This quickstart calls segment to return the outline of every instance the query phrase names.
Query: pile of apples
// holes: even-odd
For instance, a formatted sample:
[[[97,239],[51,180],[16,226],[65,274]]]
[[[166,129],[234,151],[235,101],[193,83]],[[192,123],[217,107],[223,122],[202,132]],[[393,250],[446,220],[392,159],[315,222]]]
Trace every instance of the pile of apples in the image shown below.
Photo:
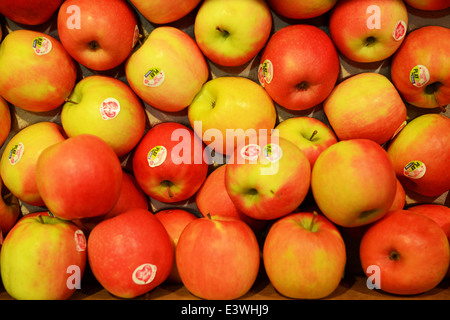
[[[340,0],[336,1],[238,0],[95,0],[1,0],[2,21],[22,26],[14,31],[4,25],[0,51],[0,179],[3,191],[0,203],[1,250],[0,261],[2,285],[14,299],[69,299],[80,286],[87,267],[111,296],[133,299],[169,282],[181,284],[197,298],[216,300],[238,299],[250,291],[262,269],[275,289],[284,297],[300,299],[326,299],[336,290],[345,274],[351,254],[356,256],[369,285],[390,294],[411,295],[433,290],[449,273],[450,208],[434,201],[450,190],[450,121],[444,108],[450,103],[450,29],[442,26],[408,27],[408,10],[444,12],[450,7],[448,0]],[[369,71],[343,77],[342,62],[364,66],[388,62],[391,76]],[[195,16],[191,35],[175,24],[189,15]],[[15,118],[28,116],[37,120],[15,131]],[[36,27],[55,20],[57,33],[36,31]],[[410,206],[405,198],[412,193],[430,201]],[[327,17],[326,30],[309,22],[318,17]],[[256,71],[257,80],[238,74],[246,67]],[[325,114],[322,120],[307,114],[318,107]],[[274,31],[274,17],[289,22]],[[348,250],[348,239],[358,244],[358,252]],[[420,109],[420,115],[411,118],[407,111]],[[149,120],[155,113],[160,118],[158,124]],[[167,208],[155,210],[154,203],[164,204]],[[211,68],[223,71],[223,75],[212,74]],[[141,27],[144,19],[152,28]],[[35,210],[24,213],[25,205]],[[281,120],[280,112],[290,115]]]

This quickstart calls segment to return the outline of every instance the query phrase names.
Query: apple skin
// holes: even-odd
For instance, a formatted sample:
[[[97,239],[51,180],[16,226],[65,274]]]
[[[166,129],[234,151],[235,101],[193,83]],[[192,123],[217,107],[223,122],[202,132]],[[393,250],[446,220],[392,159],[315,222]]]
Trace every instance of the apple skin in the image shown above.
[[[170,26],[161,26],[152,30],[144,42],[127,60],[125,64],[125,71],[127,80],[131,88],[144,102],[157,109],[168,112],[176,112],[185,109],[192,101],[194,97],[208,79],[209,75],[209,68],[205,58],[194,40],[188,34],[181,30]],[[162,78],[156,77],[152,78],[153,74],[158,75],[165,74]],[[155,82],[156,78],[162,81]]]
[[[370,227],[363,235],[360,245],[360,258],[362,267],[365,272],[370,265],[379,266],[380,286],[384,292],[401,295],[413,295],[426,292],[434,288],[442,281],[446,274],[450,259],[449,243],[446,235],[441,227],[432,219],[414,212],[399,210],[393,212]]]
[[[194,26],[195,39],[200,49],[207,58],[218,65],[231,67],[240,66],[252,60],[260,51],[264,46],[269,38],[272,27],[272,18],[269,6],[264,0],[230,1],[225,1],[205,0],[202,3],[196,15]]]
[[[383,217],[389,210],[394,200],[397,187],[397,182],[394,170],[387,152],[378,144],[371,140],[365,139],[351,139],[353,140],[340,141],[326,149],[318,158],[312,171],[311,186],[313,196],[321,212],[334,223],[343,227],[356,227],[371,223]]]
[[[266,0],[272,10],[281,16],[286,17],[290,19],[308,19],[317,17],[322,15],[331,10],[337,2],[337,0],[326,0],[304,1],[303,2],[294,0]]]
[[[255,219],[262,220],[271,220],[279,218],[292,212],[302,203],[309,191],[310,186],[311,168],[308,160],[301,150],[294,144],[288,140],[277,136],[259,136],[255,139],[251,137],[245,142],[238,145],[235,152],[227,164],[225,176],[225,183],[228,194],[238,210]],[[244,151],[249,148],[255,148],[254,143],[260,151],[256,153],[255,159],[246,159]],[[272,148],[272,160],[265,155],[268,145]],[[282,150],[277,153],[277,149]]]
[[[414,106],[427,109],[440,107],[444,108],[450,101],[450,66],[448,55],[450,48],[450,29],[438,26],[426,26],[414,30],[407,35],[401,46],[392,58],[392,62],[390,71],[392,80],[394,84],[405,101]],[[412,83],[413,71],[418,70],[417,66],[425,67],[429,74],[424,71],[425,76],[421,79]],[[438,43],[432,39],[439,39]]]
[[[278,292],[286,297],[298,299],[320,299],[328,296],[337,289],[344,274],[346,262],[346,249],[344,241],[336,226],[322,215],[309,212],[294,212],[276,221],[269,230],[264,243],[263,252],[263,259],[266,272],[271,283]]]
[[[247,293],[253,285],[259,272],[260,262],[260,249],[255,235],[249,226],[241,220],[230,217],[212,216],[197,219],[188,224],[180,235],[176,249],[176,262],[179,274],[184,285],[191,294],[206,300],[232,300],[241,297]]]
[[[419,194],[430,197],[439,196],[450,189],[450,172],[441,169],[446,167],[450,160],[450,149],[447,147],[450,143],[450,119],[444,115],[431,113],[421,115],[411,120],[400,132],[388,146],[387,152],[391,159],[398,178],[406,190],[411,190]],[[405,169],[411,161],[423,163],[418,168],[426,167],[422,174],[415,177],[412,176],[413,172],[419,172],[419,169],[412,171],[407,169],[405,174]]]
[[[140,100],[128,85],[118,79],[107,76],[97,75],[93,75],[84,78],[76,84],[73,91],[68,98],[68,101],[63,105],[61,113],[61,122],[64,129],[68,136],[71,137],[81,134],[92,134],[101,138],[110,145],[119,157],[126,155],[136,146],[144,134],[146,125],[147,117],[143,106]],[[118,107],[115,112],[113,107]],[[112,104],[112,109],[108,107]]]
[[[187,200],[195,194],[201,186],[206,178],[209,166],[203,157],[204,145],[191,129],[182,124],[175,122],[164,122],[156,125],[148,131],[135,149],[132,160],[132,165],[133,173],[139,185],[146,194],[155,200],[166,203],[174,203]],[[155,147],[160,147],[161,151],[156,154],[165,154],[164,158],[156,157],[154,165],[149,163],[149,157]],[[184,156],[180,158],[180,151],[182,151]],[[179,133],[181,138],[177,137]]]
[[[39,25],[49,21],[53,15],[58,9],[60,7],[64,0],[2,0],[0,3],[0,13],[12,21],[30,26]]]
[[[406,124],[407,114],[407,110],[403,101],[395,87],[387,77],[381,74],[373,72],[365,72],[357,74],[346,79],[336,86],[325,101],[323,105],[323,109],[331,126],[336,134],[339,140],[344,140],[360,138],[369,139],[374,141],[381,145],[389,140]]]
[[[264,89],[255,82],[247,78],[232,76],[224,76],[210,80],[204,84],[188,108],[188,116],[191,126],[197,134],[209,148],[221,154],[231,155],[236,147],[240,142],[249,132],[256,134],[263,130],[270,132],[275,126],[277,119],[277,112],[273,101]],[[201,126],[196,125],[197,121]],[[216,136],[216,132],[221,134]]]
[[[2,237],[5,237],[21,216],[21,209],[20,204],[17,198],[13,195],[8,190],[3,187],[3,182],[0,176],[0,189],[1,193],[0,200],[0,232]],[[3,238],[0,239],[3,240]],[[1,246],[1,240],[0,243]]]
[[[66,140],[66,136],[62,126],[56,123],[47,121],[43,121],[28,125],[16,133],[9,141],[6,145],[0,161],[0,173],[4,184],[11,192],[15,196],[22,201],[30,205],[39,207],[44,206],[44,202],[39,192],[36,180],[36,165],[39,157],[45,149],[55,144]],[[21,153],[17,152],[19,150],[23,151]],[[15,156],[11,156],[14,151]]]
[[[258,71],[259,81],[276,103],[289,110],[306,110],[316,106],[324,101],[334,87],[340,72],[340,65],[338,53],[330,37],[323,31],[317,27],[305,24],[298,24],[284,27],[271,36],[261,55]]]
[[[399,179],[397,179],[397,183],[396,186],[397,186],[394,199],[390,209],[389,211],[393,211],[400,210],[404,209],[407,203],[406,198],[406,192],[404,188]]]
[[[160,221],[149,211],[142,209],[132,209],[117,216],[103,221],[94,227],[90,233],[87,246],[88,261],[94,276],[107,291],[116,297],[128,299],[134,298],[153,289],[165,281],[170,273],[173,263],[173,250],[169,235]]]
[[[139,12],[150,22],[154,24],[165,24],[169,23],[174,22],[184,17],[196,8],[198,4],[200,4],[201,0],[171,0],[173,1],[159,0],[150,1],[142,0],[129,0]]]
[[[10,133],[11,129],[11,113],[8,102],[0,96],[0,147],[1,147],[8,137]]]
[[[117,156],[108,144],[96,136],[84,134],[69,138],[64,141],[55,144],[42,151],[36,163],[36,183],[40,194],[47,208],[54,216],[68,220],[87,218],[102,215],[111,210],[118,200],[122,186],[122,171],[121,164]]]
[[[312,117],[305,116],[295,117],[286,119],[279,123],[271,135],[277,135],[290,141],[297,145],[309,160],[312,169],[317,158],[324,150],[338,141],[338,139],[332,129],[326,124],[320,120]]]
[[[188,211],[183,209],[176,209],[166,209],[156,212],[155,215],[160,221],[164,226],[170,237],[173,249],[174,257],[175,262],[176,247],[180,236],[185,227],[192,221],[197,219],[198,217],[192,213]],[[183,284],[178,271],[176,263],[173,263],[172,269],[166,281],[170,283]]]
[[[449,2],[446,0],[405,0],[405,3],[416,9],[429,11],[442,10],[449,8],[450,6]]]
[[[384,60],[392,56],[398,49],[402,43],[406,34],[408,25],[408,13],[405,4],[402,0],[394,0],[390,1],[382,0],[361,0],[357,1],[347,0],[340,0],[334,7],[331,12],[329,23],[329,29],[331,37],[341,54],[353,61],[364,63],[376,62]],[[379,26],[375,25],[369,28],[372,18],[376,13],[370,11],[371,6],[377,6],[379,9]],[[394,30],[398,30],[397,36],[394,39]]]
[[[81,281],[85,268],[87,259],[86,246],[86,238],[83,232],[72,222],[59,219],[50,215],[46,212],[29,213],[21,218],[10,231],[2,244],[0,260],[1,264],[1,274],[4,287],[9,295],[18,300],[67,300],[72,296],[76,289],[69,286],[70,277],[76,275],[68,267],[78,267],[78,281]]]
[[[36,112],[42,112],[54,110],[63,104],[64,100],[69,96],[75,84],[77,75],[76,65],[59,41],[49,35],[35,31],[22,29],[10,32],[3,40],[0,46],[0,95],[6,100],[15,106],[27,111]],[[34,39],[40,37],[48,39],[51,43],[51,50],[45,54],[37,55],[33,48]],[[36,82],[32,79],[40,79]]]
[[[89,0],[65,0],[59,10],[57,20],[57,27],[60,40],[66,50],[74,59],[87,68],[98,71],[103,71],[112,69],[123,63],[131,53],[137,41],[137,36],[139,31],[137,17],[133,9],[126,0],[97,0],[93,2]],[[73,21],[73,16],[79,13],[79,25],[77,26]],[[74,13],[71,9],[72,6],[77,6],[79,11]]]

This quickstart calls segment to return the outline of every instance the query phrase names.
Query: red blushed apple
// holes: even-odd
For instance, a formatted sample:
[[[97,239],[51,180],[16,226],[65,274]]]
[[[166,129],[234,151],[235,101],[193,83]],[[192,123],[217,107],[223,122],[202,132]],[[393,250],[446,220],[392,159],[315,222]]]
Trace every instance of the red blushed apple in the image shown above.
[[[46,206],[53,215],[68,220],[85,218],[103,215],[113,208],[119,198],[122,186],[122,172],[121,163],[111,147],[98,136],[84,134],[69,138],[64,141],[55,144],[42,151],[36,163],[36,183],[40,194]]]
[[[10,110],[9,105],[1,96],[0,99],[0,148],[6,140],[9,134],[10,134],[11,126],[11,114]]]
[[[4,187],[0,176],[0,192],[1,190],[0,199],[0,230],[3,237],[7,235],[10,230],[15,224],[19,218],[21,213],[20,203],[17,198]]]
[[[95,277],[106,290],[113,295],[122,298],[134,298],[153,289],[166,280],[170,273],[173,263],[173,250],[169,235],[160,221],[149,210],[139,209],[133,209],[112,218],[103,221],[94,227],[89,235],[87,247],[89,265]]]
[[[242,220],[246,223],[256,232],[262,229],[267,223],[267,221],[255,219],[239,211],[231,199],[226,189],[225,180],[226,164],[216,168],[209,174],[205,181],[197,193],[195,198],[196,204],[202,216],[207,217],[208,214],[212,216],[217,215],[234,217]]]
[[[406,192],[403,186],[400,181],[400,180],[397,179],[397,186],[394,199],[390,209],[389,211],[401,210],[405,208],[406,202]]]
[[[285,108],[292,110],[304,110],[312,108],[324,101],[332,90],[337,80],[340,70],[340,64],[337,51],[330,37],[323,31],[317,27],[310,25],[301,24],[293,25],[282,28],[270,37],[260,59],[260,64],[258,72],[259,81],[275,102]]]
[[[446,0],[405,0],[405,3],[416,9],[429,11],[442,10],[446,9],[450,7],[450,3]]]
[[[160,221],[164,226],[170,237],[173,249],[174,256],[175,258],[176,247],[180,236],[182,232],[187,225],[194,220],[198,218],[195,214],[183,209],[165,209],[155,213],[155,215]],[[181,284],[182,282],[177,269],[176,263],[173,263],[172,269],[166,281],[172,283],[176,283]]]
[[[381,290],[390,293],[400,295],[413,295],[426,292],[437,286],[446,275],[450,259],[449,243],[446,235],[442,228],[432,219],[414,212],[403,210],[393,212],[370,227],[363,235],[360,246],[360,257],[362,267],[369,279],[379,285]]]
[[[239,298],[246,294],[253,285],[259,272],[260,260],[260,249],[255,235],[249,226],[240,219],[229,217],[212,216],[197,219],[188,224],[180,235],[176,250],[176,262],[179,274],[184,285],[193,295],[208,300],[230,300]]]
[[[58,34],[61,42],[69,54],[77,61],[88,68],[99,71],[108,70],[116,67],[123,63],[131,53],[137,41],[139,33],[136,15],[132,8],[127,1],[121,0],[98,0],[94,1],[86,0],[66,0],[61,6],[59,10],[57,22]]]
[[[182,18],[187,15],[194,10],[197,5],[202,1],[200,0],[174,0],[170,1],[162,0],[155,0],[151,1],[141,0],[129,0],[143,16],[150,22],[156,24],[165,24],[173,22]]]
[[[308,1],[286,0],[267,0],[268,3],[272,10],[281,15],[288,18],[293,19],[308,19],[320,16],[332,9],[337,2],[337,0],[318,0]]]
[[[177,122],[164,122],[156,125],[147,132],[136,148],[132,160],[132,166],[134,175],[138,183],[144,192],[149,196],[160,202],[171,203],[187,200],[195,194],[201,186],[206,178],[208,171],[208,163],[204,161],[203,154],[204,146],[201,140],[194,133],[191,129]]]
[[[58,9],[64,0],[2,0],[0,3],[0,13],[9,19],[20,24],[30,25],[39,25],[47,22]]]

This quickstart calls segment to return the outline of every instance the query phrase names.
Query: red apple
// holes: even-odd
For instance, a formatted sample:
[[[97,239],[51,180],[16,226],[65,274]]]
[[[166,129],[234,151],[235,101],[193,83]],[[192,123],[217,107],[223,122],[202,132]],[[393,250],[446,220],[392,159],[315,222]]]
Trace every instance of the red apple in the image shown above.
[[[120,195],[122,184],[122,172],[121,163],[111,147],[98,136],[84,134],[69,138],[64,141],[55,144],[42,151],[36,163],[36,183],[40,194],[46,206],[52,214],[62,219],[72,220],[97,216],[105,214],[114,207]]]
[[[53,15],[58,9],[64,0],[2,0],[0,3],[0,13],[12,21],[22,24],[29,25],[29,26],[42,24],[50,20]]]
[[[184,285],[190,293],[200,298],[208,300],[230,300],[239,298],[246,294],[253,285],[259,272],[260,260],[260,251],[256,236],[248,225],[239,219],[228,217],[212,216],[197,219],[188,224],[181,234],[176,249],[176,262],[179,274]]]
[[[164,226],[170,237],[173,249],[174,256],[175,258],[176,247],[180,236],[182,232],[187,225],[198,217],[192,213],[186,210],[182,209],[165,209],[155,213],[155,215],[160,221]],[[172,269],[166,281],[172,283],[176,283],[181,284],[182,282],[177,269],[176,263],[173,263]]]
[[[442,10],[446,9],[450,7],[450,3],[446,0],[405,0],[405,3],[416,9],[429,11]]]
[[[164,122],[156,125],[147,132],[136,148],[132,160],[133,173],[138,183],[144,192],[152,198],[161,202],[170,203],[178,202],[186,200],[193,196],[198,190],[206,178],[208,170],[208,164],[203,157],[203,150],[204,146],[201,141],[194,133],[191,129],[177,122]]]
[[[141,0],[129,0],[143,16],[150,22],[154,24],[165,24],[173,22],[178,20],[184,17],[194,10],[201,0],[174,0],[170,1],[162,0],[155,0],[151,1]]]
[[[261,56],[258,74],[259,80],[274,101],[283,107],[292,110],[305,110],[314,107],[324,101],[332,90],[337,80],[340,70],[340,64],[337,51],[330,37],[322,30],[315,26],[303,24],[285,26],[271,36]]]
[[[132,8],[127,1],[121,0],[98,0],[94,1],[86,0],[66,0],[61,6],[59,10],[57,21],[58,34],[61,42],[69,54],[77,61],[88,68],[99,71],[109,70],[118,66],[126,60],[131,53],[138,39],[139,31],[136,15]]]
[[[0,199],[0,231],[3,237],[7,235],[10,230],[15,224],[20,217],[21,213],[20,203],[16,197],[4,187],[0,176],[0,192],[1,190]]]
[[[401,184],[400,180],[397,179],[397,186],[394,199],[390,209],[389,211],[401,210],[405,208],[406,204],[406,192],[402,184]]]
[[[9,105],[0,95],[0,148],[9,136],[11,128],[11,114],[9,106]]]
[[[360,256],[362,268],[371,279],[367,280],[378,279],[379,288],[386,292],[399,295],[413,295],[426,292],[436,287],[446,275],[450,260],[449,242],[443,229],[432,219],[414,212],[403,210],[393,212],[370,227],[363,235],[360,246]]]
[[[317,17],[322,15],[331,10],[337,2],[337,0],[313,0],[308,1],[286,0],[268,0],[267,2],[273,11],[284,17],[292,19],[308,19]]]
[[[120,298],[134,298],[153,289],[166,280],[171,270],[173,262],[173,251],[169,235],[160,221],[148,210],[140,209],[133,209],[112,218],[102,221],[93,228],[89,235],[87,248],[89,264],[93,274],[98,281],[109,293]]]

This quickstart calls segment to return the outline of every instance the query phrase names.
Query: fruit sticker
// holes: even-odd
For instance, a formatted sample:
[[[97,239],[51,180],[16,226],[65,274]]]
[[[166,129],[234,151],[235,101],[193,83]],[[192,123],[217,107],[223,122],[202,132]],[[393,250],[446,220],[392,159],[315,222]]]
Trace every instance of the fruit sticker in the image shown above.
[[[154,146],[149,152],[147,156],[148,165],[151,167],[156,167],[162,164],[165,160],[167,156],[167,149],[163,146]]]
[[[261,151],[261,149],[259,145],[255,144],[248,144],[250,145],[246,145],[241,149],[240,153],[241,157],[247,160],[254,161],[256,161],[258,158]]]
[[[100,113],[103,120],[108,120],[113,119],[119,114],[120,110],[120,103],[114,98],[108,98],[104,100],[100,106]]]
[[[417,65],[411,70],[410,75],[410,80],[413,85],[417,87],[421,87],[428,83],[430,78],[430,74],[428,69],[425,66],[421,65]]]
[[[154,265],[149,263],[146,263],[141,265],[135,269],[132,275],[132,279],[136,284],[143,285],[147,284],[153,281],[156,275],[157,270],[157,266]]]
[[[426,171],[426,167],[424,163],[416,160],[417,161],[410,161],[404,168],[404,172],[403,172],[406,177],[413,179],[419,179],[421,178],[425,175]]]
[[[259,65],[258,72],[258,78],[260,83],[264,88],[265,83],[269,84],[272,81],[273,77],[273,65],[271,61],[267,59],[264,62]]]
[[[160,68],[150,68],[144,76],[144,85],[146,86],[153,87],[157,87],[161,85],[164,81],[165,77],[165,75],[162,69]]]
[[[75,231],[74,237],[76,245],[76,250],[79,252],[85,251],[86,249],[86,239],[84,234],[82,230],[79,229]]]
[[[38,55],[44,55],[50,52],[52,48],[52,44],[50,40],[45,37],[40,36],[33,39],[32,47],[33,47],[34,52]]]
[[[10,151],[9,156],[9,161],[11,165],[16,165],[20,160],[24,152],[24,146],[20,141],[19,143],[14,145]]]
[[[264,147],[262,153],[265,158],[270,162],[273,163],[280,160],[282,156],[282,151],[281,147],[277,144],[275,144],[271,143],[273,144],[268,144],[265,146]]]
[[[406,34],[407,27],[405,22],[403,20],[399,20],[401,21],[398,21],[395,27],[392,35],[395,40],[398,41],[402,40]]]

